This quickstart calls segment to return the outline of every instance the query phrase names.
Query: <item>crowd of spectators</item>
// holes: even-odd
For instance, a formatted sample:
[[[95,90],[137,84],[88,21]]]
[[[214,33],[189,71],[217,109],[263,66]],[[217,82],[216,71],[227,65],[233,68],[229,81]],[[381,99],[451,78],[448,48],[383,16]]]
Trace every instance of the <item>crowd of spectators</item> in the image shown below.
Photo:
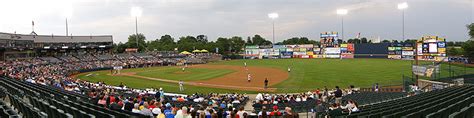
[[[266,118],[268,116],[284,116],[288,114],[293,115],[294,113],[286,111],[290,111],[294,108],[304,106],[303,108],[305,112],[310,112],[314,113],[313,115],[323,114],[329,116],[337,116],[343,113],[350,113],[359,111],[358,105],[356,101],[350,100],[345,101],[345,103],[341,100],[343,96],[359,92],[353,87],[355,86],[350,86],[346,89],[340,89],[337,85],[334,89],[330,90],[326,87],[322,90],[318,88],[318,89],[304,93],[290,94],[263,94],[261,93],[257,94],[256,99],[253,103],[253,107],[258,109],[257,114],[260,117]]]
[[[57,57],[58,61],[52,62],[43,58],[35,58],[0,61],[0,75],[10,78],[47,86],[52,86],[65,91],[86,95],[92,98],[94,103],[100,106],[113,110],[121,110],[148,115],[151,117],[165,118],[170,118],[207,117],[214,118],[230,117],[234,118],[237,116],[244,118],[249,114],[243,111],[243,104],[248,100],[248,96],[241,94],[201,94],[197,93],[192,95],[185,95],[165,93],[161,88],[159,90],[149,89],[137,89],[127,88],[123,83],[116,86],[108,85],[103,82],[96,83],[85,81],[70,77],[70,75],[82,70],[87,70],[105,68],[111,68],[115,66],[134,67],[146,67],[151,63],[158,65],[165,62],[179,62],[184,58],[162,58],[154,57],[153,61],[150,59],[143,59],[132,55],[128,56],[114,55],[113,59],[99,59],[95,56],[91,54],[80,55],[81,59],[78,59],[79,56],[65,56]]]

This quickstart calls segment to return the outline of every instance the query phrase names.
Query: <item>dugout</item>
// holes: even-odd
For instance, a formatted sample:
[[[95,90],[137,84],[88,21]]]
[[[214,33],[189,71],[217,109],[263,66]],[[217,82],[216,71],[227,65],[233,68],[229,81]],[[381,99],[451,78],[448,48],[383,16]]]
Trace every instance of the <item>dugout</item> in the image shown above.
[[[388,46],[391,44],[387,43],[364,43],[360,44],[354,44],[355,51],[354,52],[354,58],[387,58],[388,52]]]

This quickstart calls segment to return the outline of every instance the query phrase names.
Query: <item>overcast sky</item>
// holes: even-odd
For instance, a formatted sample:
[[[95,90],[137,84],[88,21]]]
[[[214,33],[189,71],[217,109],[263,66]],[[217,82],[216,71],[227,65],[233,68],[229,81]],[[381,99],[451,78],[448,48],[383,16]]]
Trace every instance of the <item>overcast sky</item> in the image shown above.
[[[402,11],[397,9],[397,4],[406,1],[409,7],[405,10],[406,38],[419,38],[423,35],[436,35],[445,37],[449,40],[459,41],[468,40],[466,25],[473,21],[473,5],[471,0],[69,0],[0,0],[0,11],[2,11],[0,19],[0,32],[16,33],[31,33],[31,21],[35,21],[35,32],[41,35],[65,35],[65,18],[69,16],[69,33],[75,35],[114,35],[114,42],[125,42],[129,34],[135,33],[135,19],[131,17],[131,7],[140,7],[143,11],[142,16],[138,18],[138,31],[145,34],[148,40],[154,40],[165,34],[169,34],[175,38],[189,35],[196,36],[202,34],[207,35],[210,41],[215,41],[217,37],[223,37],[240,36],[245,37],[259,34],[271,41],[272,27],[272,21],[266,14],[274,12],[279,13],[279,18],[275,20],[275,32],[276,42],[293,37],[307,37],[311,39],[319,39],[319,33],[327,31],[341,31],[341,16],[336,15],[336,10],[342,8],[349,10],[348,14],[344,16],[345,38],[354,38],[359,31],[363,37],[389,39],[402,39]]]

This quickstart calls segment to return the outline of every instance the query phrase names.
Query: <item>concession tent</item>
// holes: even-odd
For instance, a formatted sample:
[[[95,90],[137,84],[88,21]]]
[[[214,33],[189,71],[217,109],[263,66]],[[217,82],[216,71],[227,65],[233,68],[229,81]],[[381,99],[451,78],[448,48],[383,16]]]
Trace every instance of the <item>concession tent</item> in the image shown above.
[[[208,53],[209,51],[204,49],[200,51],[203,53]]]
[[[187,51],[184,51],[179,54],[187,54],[185,55],[191,54],[191,53]]]

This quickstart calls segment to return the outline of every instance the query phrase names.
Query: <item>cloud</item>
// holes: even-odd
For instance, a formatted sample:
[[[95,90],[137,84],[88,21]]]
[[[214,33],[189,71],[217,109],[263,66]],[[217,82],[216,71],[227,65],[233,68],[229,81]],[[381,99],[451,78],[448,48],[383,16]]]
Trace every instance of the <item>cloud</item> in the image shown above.
[[[143,8],[143,14],[138,23],[138,31],[145,34],[148,40],[153,40],[165,34],[170,34],[176,38],[188,35],[196,36],[202,34],[208,35],[210,40],[214,40],[218,37],[240,36],[245,37],[260,34],[267,39],[271,39],[272,31],[272,21],[267,17],[267,13],[276,12],[281,16],[275,22],[275,34],[278,41],[293,37],[307,37],[311,39],[318,39],[320,32],[341,31],[341,18],[335,13],[337,8],[344,8],[350,11],[345,17],[345,37],[350,38],[359,32],[368,37],[379,37],[390,39],[397,39],[401,38],[400,11],[396,9],[396,5],[404,0],[278,0],[68,0],[5,0],[0,5],[0,10],[10,12],[3,12],[0,21],[0,32],[10,32],[27,33],[31,32],[31,21],[34,20],[37,32],[41,34],[64,34],[64,4],[71,4],[72,14],[70,20],[70,31],[75,35],[113,34],[115,41],[126,41],[128,36],[135,32],[134,19],[130,17],[130,8],[136,6]],[[410,0],[406,15],[406,35],[411,38],[418,38],[422,35],[436,34],[448,37],[453,40],[462,40],[467,39],[466,30],[464,25],[473,21],[473,6],[470,0]]]

